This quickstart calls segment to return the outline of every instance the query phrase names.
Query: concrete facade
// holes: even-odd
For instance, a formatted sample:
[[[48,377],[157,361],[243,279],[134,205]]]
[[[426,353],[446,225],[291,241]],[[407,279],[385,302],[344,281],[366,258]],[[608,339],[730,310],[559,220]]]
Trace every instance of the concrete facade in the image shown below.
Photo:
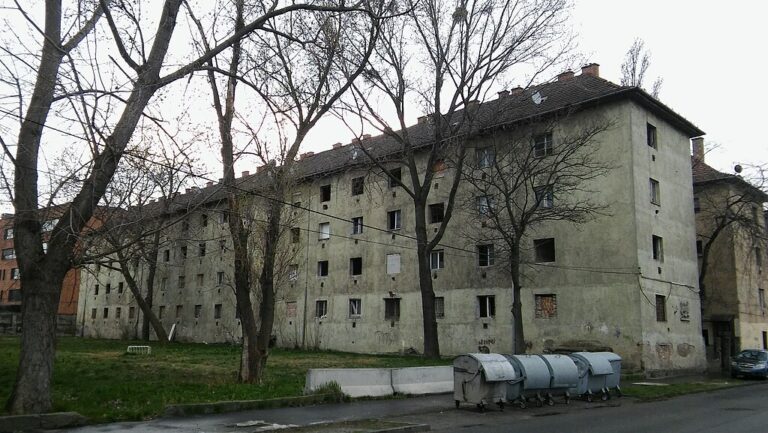
[[[597,194],[609,208],[605,215],[577,226],[560,222],[537,226],[526,241],[529,266],[524,266],[523,310],[527,344],[531,352],[609,348],[623,356],[625,368],[650,372],[703,370],[704,346],[701,334],[691,176],[689,156],[691,130],[669,121],[681,117],[629,97],[618,97],[590,107],[558,124],[553,133],[556,148],[558,135],[595,116],[612,119],[613,127],[599,135],[599,159],[613,166],[607,175],[585,185],[584,194]],[[421,351],[423,345],[412,205],[407,194],[367,168],[352,166],[307,177],[296,187],[291,200],[304,210],[293,210],[295,236],[286,237],[287,271],[279,290],[275,331],[278,345],[377,353]],[[438,318],[441,351],[445,356],[481,350],[506,353],[512,351],[512,290],[506,268],[500,263],[480,267],[476,243],[469,241],[465,231],[479,221],[471,205],[452,218],[442,242],[443,266],[433,271],[435,294],[442,299],[442,314]],[[163,323],[177,324],[177,338],[195,341],[235,341],[240,338],[231,288],[216,283],[217,272],[231,273],[227,251],[218,251],[218,241],[228,242],[225,226],[209,215],[209,226],[194,235],[169,231],[166,238],[177,241],[169,255],[176,257],[181,246],[187,246],[187,259],[167,264],[158,277],[174,285],[155,298],[155,309],[164,306]],[[83,278],[78,322],[84,335],[114,338],[136,335],[139,312],[129,319],[130,296],[113,292],[121,277],[119,273],[93,269],[93,275]],[[535,264],[532,241],[542,238],[555,238],[556,261]],[[449,169],[436,177],[430,203],[444,202],[453,173]],[[205,257],[193,257],[193,247],[206,238],[209,252]],[[468,185],[461,185],[459,201],[472,203],[475,195]],[[201,213],[216,214],[215,209],[199,209],[189,216],[192,230]],[[353,146],[344,146],[331,151],[355,159]],[[651,178],[657,182],[661,197],[651,202]],[[655,127],[656,147],[648,146],[649,125]],[[390,213],[400,210],[400,226],[393,227]],[[654,259],[654,235],[663,241],[661,248]],[[353,218],[363,217],[362,231],[356,230]],[[194,320],[195,304],[200,306],[203,315]],[[362,194],[352,186],[364,178]],[[216,305],[221,305],[221,318],[214,318]],[[113,310],[121,307],[121,319],[114,318]],[[181,306],[182,316],[175,318],[176,305]],[[177,288],[182,272],[186,285]],[[97,283],[102,288],[97,296],[93,290]],[[102,289],[109,282],[110,295]],[[323,153],[303,159],[322,158]]]

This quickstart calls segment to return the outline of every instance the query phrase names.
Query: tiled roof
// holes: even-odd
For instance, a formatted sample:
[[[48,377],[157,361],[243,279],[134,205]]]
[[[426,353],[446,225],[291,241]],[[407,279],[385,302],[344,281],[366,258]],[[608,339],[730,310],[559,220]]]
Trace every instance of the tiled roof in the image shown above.
[[[750,191],[754,196],[759,198],[764,201],[768,201],[768,194],[764,191],[756,187],[752,184],[738,175],[725,173],[721,172],[710,166],[703,161],[699,160],[692,156],[691,158],[693,181],[693,186],[700,186],[711,183],[722,182],[727,182]]]
[[[569,79],[536,85],[522,91],[479,104],[477,116],[478,122],[485,130],[537,119],[566,111],[582,109],[623,99],[631,99],[657,114],[692,137],[704,134],[700,129],[637,87],[620,86],[598,77],[584,74]],[[307,179],[344,169],[348,169],[362,163],[368,158],[356,145],[349,144],[301,158],[296,164],[295,169],[300,179]],[[180,195],[173,200],[172,212],[189,208],[202,203],[223,200],[225,196],[221,184],[196,189],[192,192]],[[376,158],[394,154],[401,150],[401,145],[392,137],[383,134],[363,140],[361,144]],[[427,121],[408,127],[407,132],[411,141],[416,147],[430,144],[433,136],[432,127]],[[237,180],[239,189],[251,191],[265,181],[266,170]],[[460,117],[463,113],[459,111],[454,115]]]

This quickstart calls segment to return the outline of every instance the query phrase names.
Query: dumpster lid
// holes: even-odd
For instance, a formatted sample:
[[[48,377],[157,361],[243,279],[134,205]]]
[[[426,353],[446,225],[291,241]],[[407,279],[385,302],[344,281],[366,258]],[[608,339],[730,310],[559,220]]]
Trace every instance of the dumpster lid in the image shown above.
[[[589,352],[578,352],[571,355],[582,358],[588,365],[590,370],[593,375],[607,375],[613,373],[613,369],[610,363],[610,359],[607,354],[618,356],[608,352],[599,352],[595,353]]]
[[[493,354],[473,353],[467,355],[476,359],[481,366],[484,372],[485,380],[490,382],[497,381],[506,381],[516,379],[515,370],[503,355],[499,354]]]

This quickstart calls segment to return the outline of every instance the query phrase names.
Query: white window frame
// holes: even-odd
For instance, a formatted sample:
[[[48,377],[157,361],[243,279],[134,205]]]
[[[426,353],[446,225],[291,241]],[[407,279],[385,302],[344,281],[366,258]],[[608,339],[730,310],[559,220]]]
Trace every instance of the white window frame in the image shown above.
[[[444,269],[445,265],[444,250],[434,250],[430,252],[430,270],[437,270]]]
[[[495,257],[494,244],[481,244],[477,245],[478,259],[478,266],[483,267],[488,267],[494,265]],[[486,264],[482,264],[483,250],[485,248]]]
[[[322,222],[324,223],[319,223],[318,228],[318,240],[329,240],[330,238],[331,233],[330,222]]]
[[[553,154],[553,136],[551,132],[535,135],[533,138],[533,149],[534,157],[538,158],[542,158]]]
[[[352,223],[352,233],[353,235],[362,234],[364,229],[364,220],[362,216],[357,216],[359,217],[354,217],[351,219]]]
[[[400,230],[402,227],[402,213],[400,209],[395,210],[387,212],[387,226],[389,231]],[[394,219],[391,219],[391,216],[394,216]]]

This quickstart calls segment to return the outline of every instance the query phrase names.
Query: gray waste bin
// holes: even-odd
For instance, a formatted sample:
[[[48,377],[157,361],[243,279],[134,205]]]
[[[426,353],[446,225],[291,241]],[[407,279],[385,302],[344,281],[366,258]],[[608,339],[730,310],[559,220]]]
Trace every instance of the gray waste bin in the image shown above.
[[[526,402],[532,398],[535,398],[537,406],[542,406],[549,389],[551,382],[551,374],[548,366],[545,360],[541,357],[537,355],[504,355],[511,365],[513,366],[516,373],[522,380],[522,389],[519,383],[509,383],[507,386],[507,401],[518,404],[522,408],[526,407]]]
[[[615,353],[609,352],[578,352],[568,355],[573,359],[577,366],[579,371],[579,379],[578,384],[571,392],[577,395],[585,397],[588,401],[592,401],[595,394],[600,394],[601,400],[607,400],[610,396],[610,389],[615,389],[621,396],[620,385],[621,357]]]
[[[550,371],[551,379],[549,390],[546,396],[546,400],[549,405],[554,404],[553,395],[561,395],[565,397],[565,403],[568,404],[570,399],[570,389],[578,386],[579,380],[579,373],[578,368],[572,358],[565,355],[551,354],[539,355],[546,363]]]
[[[475,353],[458,356],[453,362],[454,372],[454,396],[457,409],[462,402],[476,405],[480,410],[484,410],[487,405],[495,403],[502,409],[506,400],[507,382],[514,381],[517,377],[514,369],[503,355]]]

